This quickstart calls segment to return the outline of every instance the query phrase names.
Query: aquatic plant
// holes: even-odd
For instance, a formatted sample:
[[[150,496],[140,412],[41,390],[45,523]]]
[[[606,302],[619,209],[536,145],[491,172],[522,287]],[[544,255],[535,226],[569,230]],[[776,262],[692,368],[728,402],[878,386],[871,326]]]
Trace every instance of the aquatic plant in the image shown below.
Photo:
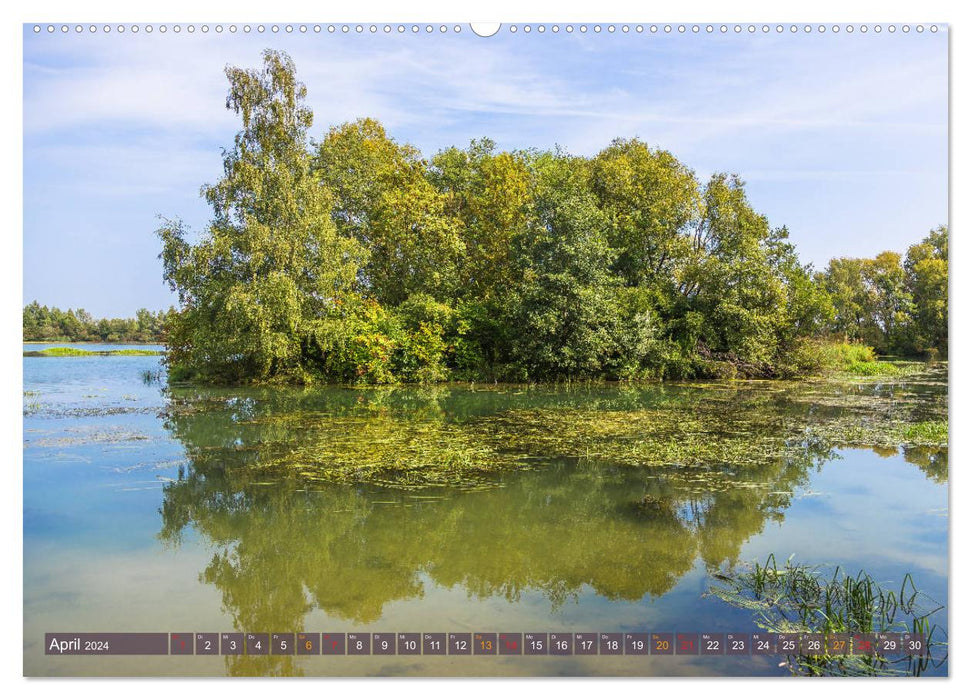
[[[948,420],[939,420],[937,421],[925,421],[909,425],[904,429],[903,434],[906,441],[914,445],[946,445],[948,441]]]
[[[809,383],[763,382],[628,386],[622,389],[587,386],[554,390],[527,386],[494,387],[488,390],[489,401],[466,414],[462,406],[469,397],[483,392],[454,387],[335,390],[264,388],[245,392],[175,391],[167,408],[168,426],[180,437],[204,428],[237,436],[232,444],[198,446],[192,438],[186,444],[193,459],[247,454],[247,468],[298,475],[310,482],[379,482],[410,488],[447,484],[469,487],[493,483],[504,470],[525,468],[535,460],[560,457],[602,461],[624,466],[685,469],[684,473],[710,482],[714,473],[731,472],[730,483],[751,480],[761,469],[812,450],[824,452],[838,447],[923,448],[939,451],[947,449],[947,402],[931,371],[906,384],[859,384],[831,380]]]
[[[930,618],[944,607],[919,590],[910,574],[905,575],[898,590],[885,589],[869,574],[862,570],[855,576],[845,573],[839,566],[833,569],[792,563],[791,558],[780,568],[774,555],[770,554],[763,565],[756,561],[750,566],[715,574],[718,583],[710,586],[705,596],[714,596],[735,607],[752,611],[757,625],[771,633],[820,634],[851,634],[910,633],[924,636],[927,654],[916,656],[889,656],[876,651],[871,655],[830,654],[828,649],[817,655],[789,654],[785,663],[794,675],[920,675],[930,663],[941,664],[946,657],[947,643],[939,638],[945,634]]]
[[[146,370],[141,371],[140,376],[143,384],[147,386],[160,383],[164,372],[163,370]]]

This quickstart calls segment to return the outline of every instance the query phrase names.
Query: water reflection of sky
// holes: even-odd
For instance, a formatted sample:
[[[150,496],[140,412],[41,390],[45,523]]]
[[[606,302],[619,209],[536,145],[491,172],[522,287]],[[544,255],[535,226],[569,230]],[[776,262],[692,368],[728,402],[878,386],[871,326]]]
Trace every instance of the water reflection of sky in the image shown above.
[[[310,516],[337,503],[370,503],[367,524],[346,531],[371,537],[375,553],[372,576],[402,576],[403,589],[361,580],[360,595],[378,597],[364,603],[379,611],[369,619],[342,616],[334,611],[354,609],[354,600],[336,600],[329,611],[311,601],[297,618],[307,630],[414,631],[587,631],[664,630],[729,632],[755,630],[749,614],[702,595],[709,584],[704,564],[697,558],[684,569],[665,562],[675,556],[637,533],[647,525],[630,512],[630,504],[656,475],[643,470],[597,470],[566,463],[503,477],[504,489],[458,494],[404,514],[408,499],[365,487],[330,487],[299,501]],[[164,404],[159,385],[140,380],[143,371],[157,368],[158,357],[25,358],[24,497],[25,671],[29,674],[218,674],[227,672],[222,660],[45,658],[39,643],[45,631],[85,630],[124,631],[232,630],[239,610],[227,605],[226,591],[203,579],[215,556],[239,557],[231,538],[216,542],[188,527],[177,542],[160,538],[163,485],[177,478],[186,456],[157,415]],[[800,562],[841,565],[853,574],[863,567],[878,580],[897,585],[906,571],[936,600],[947,601],[947,485],[931,480],[899,453],[883,457],[870,450],[846,449],[798,486],[781,519],[765,518],[759,532],[743,533],[738,561],[762,560],[770,553]],[[569,659],[527,660],[428,660],[348,660],[339,668],[329,659],[300,660],[306,674],[395,672],[437,674],[602,673],[625,674],[756,674],[781,672],[765,659]],[[557,541],[532,542],[526,517],[494,542],[475,536],[463,544],[487,557],[466,570],[455,550],[419,543],[431,533],[408,530],[400,524],[435,522],[439,514],[474,524],[529,508],[535,509],[538,534],[562,532],[569,541],[570,518],[597,512],[604,537],[575,540],[589,551],[566,551],[557,559]],[[283,588],[302,571],[258,570],[260,581],[232,580],[232,599],[244,606],[269,588]],[[710,518],[706,538],[724,537],[717,521],[725,511],[705,510],[703,498],[677,508],[677,518],[688,524]],[[627,595],[653,565],[671,565],[671,585],[659,594]],[[333,544],[332,561],[358,566],[357,549],[368,543]],[[263,521],[244,522],[247,517],[279,518],[272,499],[234,523],[243,531]],[[550,594],[560,573],[565,579],[590,580],[553,601]],[[513,596],[502,592],[503,569],[527,574]],[[645,549],[624,560],[609,545],[640,541]],[[314,534],[285,533],[297,546],[313,550]],[[613,572],[590,570],[599,549]],[[531,570],[527,560],[545,551],[545,571]],[[396,557],[396,544],[418,552],[416,561]],[[331,595],[353,597],[353,584]],[[269,541],[286,549],[287,538]],[[268,546],[248,539],[246,546]],[[645,529],[655,537],[664,529]]]
[[[796,561],[828,562],[848,566],[853,574],[864,564],[868,569],[883,568],[889,572],[900,566],[908,567],[915,575],[943,577],[947,576],[947,487],[927,480],[916,466],[905,461],[901,455],[881,457],[869,450],[856,449],[842,451],[843,459],[829,464],[813,479],[811,487],[817,494],[798,499],[786,513],[785,522],[780,526],[769,526],[758,540],[748,547],[794,555]]]

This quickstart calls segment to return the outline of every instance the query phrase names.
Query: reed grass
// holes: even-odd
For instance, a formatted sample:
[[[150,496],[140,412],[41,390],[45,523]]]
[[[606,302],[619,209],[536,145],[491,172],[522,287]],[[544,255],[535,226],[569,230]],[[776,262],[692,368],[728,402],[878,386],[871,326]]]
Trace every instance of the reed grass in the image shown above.
[[[768,555],[764,565],[756,562],[742,570],[715,575],[718,584],[710,586],[706,595],[714,596],[735,607],[751,610],[759,627],[773,633],[838,634],[914,633],[923,635],[927,642],[928,655],[922,656],[903,656],[892,658],[876,654],[871,656],[841,655],[789,655],[785,663],[794,675],[858,676],[919,675],[932,663],[939,665],[946,659],[947,642],[941,641],[943,632],[930,618],[944,607],[919,590],[909,572],[903,579],[898,590],[884,588],[864,570],[853,576],[836,567],[830,575],[825,568],[794,564],[789,560],[780,568],[774,555]]]

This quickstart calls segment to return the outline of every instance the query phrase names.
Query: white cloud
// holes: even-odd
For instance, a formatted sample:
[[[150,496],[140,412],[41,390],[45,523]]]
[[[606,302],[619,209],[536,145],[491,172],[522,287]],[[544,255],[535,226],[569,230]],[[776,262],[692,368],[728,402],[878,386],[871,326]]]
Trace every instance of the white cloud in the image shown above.
[[[368,37],[291,37],[288,48],[309,91],[319,133],[328,125],[366,115],[378,117],[390,127],[412,127],[417,131],[447,130],[472,122],[493,123],[501,119],[544,120],[549,131],[588,149],[589,133],[651,131],[678,143],[710,141],[748,130],[796,131],[808,129],[942,129],[946,111],[930,119],[910,113],[917,107],[946,99],[946,76],[940,72],[940,56],[924,56],[888,66],[848,43],[836,43],[830,55],[795,38],[763,38],[738,51],[722,43],[709,52],[686,53],[683,45],[671,45],[667,55],[654,49],[619,57],[619,65],[598,65],[604,80],[592,83],[579,59],[564,67],[551,62],[552,55],[517,50],[518,44],[497,45],[487,41],[378,36]],[[224,109],[225,81],[220,69],[226,63],[257,66],[262,45],[281,42],[275,37],[213,38],[157,36],[143,43],[85,37],[83,60],[53,70],[35,56],[26,71],[25,124],[28,133],[96,127],[149,128],[206,135],[232,133],[236,120]],[[594,47],[590,38],[576,39],[575,47]]]
[[[41,193],[56,192],[60,207],[82,215],[94,205],[112,207],[136,229],[149,209],[175,215],[193,208],[199,185],[219,177],[220,147],[230,146],[239,120],[225,109],[225,64],[258,67],[263,47],[284,47],[293,57],[315,113],[314,137],[319,138],[330,125],[364,116],[379,118],[392,135],[430,152],[489,135],[503,148],[564,146],[576,154],[594,154],[614,138],[636,136],[671,151],[702,175],[715,170],[737,170],[751,182],[775,184],[761,189],[774,199],[754,204],[788,221],[796,217],[828,251],[843,234],[837,222],[859,220],[859,202],[903,201],[906,192],[946,190],[947,126],[946,38],[925,36],[607,37],[499,37],[483,40],[468,36],[253,36],[154,35],[29,36],[25,41],[24,114],[27,236],[55,225]],[[799,188],[838,179],[847,195],[844,203],[800,203]],[[937,223],[946,194],[939,198],[921,195],[911,218]],[[874,212],[875,227],[905,233],[899,216]]]

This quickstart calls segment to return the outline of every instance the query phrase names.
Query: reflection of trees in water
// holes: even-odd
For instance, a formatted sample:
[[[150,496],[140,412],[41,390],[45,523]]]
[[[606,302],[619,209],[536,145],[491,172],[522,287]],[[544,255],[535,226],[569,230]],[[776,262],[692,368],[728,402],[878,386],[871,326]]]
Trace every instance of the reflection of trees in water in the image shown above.
[[[235,677],[281,677],[304,676],[304,671],[293,656],[249,656],[244,655],[240,656],[225,656],[227,675]]]
[[[236,629],[248,631],[298,631],[309,611],[317,607],[331,616],[360,623],[377,621],[388,602],[423,597],[423,576],[444,587],[459,586],[476,597],[502,596],[514,602],[526,591],[540,591],[555,609],[587,587],[609,599],[633,601],[667,593],[699,558],[711,569],[736,560],[743,544],[770,521],[782,521],[794,489],[807,483],[809,472],[833,456],[828,445],[815,442],[777,458],[743,466],[630,468],[602,459],[560,459],[533,471],[488,475],[495,488],[471,492],[445,488],[412,491],[366,486],[327,484],[300,476],[300,469],[268,474],[262,466],[269,445],[276,460],[280,443],[288,439],[312,450],[321,435],[300,425],[320,416],[375,417],[377,423],[402,420],[442,423],[457,417],[472,424],[480,409],[475,395],[455,398],[447,392],[387,392],[378,396],[351,391],[321,393],[258,391],[208,402],[191,401],[169,415],[167,426],[184,445],[192,465],[164,489],[162,539],[176,544],[190,525],[214,545],[216,552],[200,578],[218,588]],[[509,398],[486,392],[487,414],[497,402],[590,407],[591,401],[607,410],[628,410],[642,402],[672,401],[683,410],[726,410],[726,406],[692,390],[684,394],[654,388],[633,396],[617,391],[585,398],[569,393]],[[290,657],[227,658],[232,675],[290,675],[299,671]],[[904,455],[929,474],[940,472],[940,460],[911,451]],[[771,408],[766,425],[777,426],[779,397],[773,394],[760,400]],[[282,420],[260,421],[269,414]]]
[[[946,448],[919,446],[904,446],[903,448],[891,447],[870,447],[872,451],[881,457],[888,458],[902,453],[903,459],[907,462],[916,466],[930,479],[936,483],[943,484],[948,482],[948,453]]]
[[[948,482],[948,454],[946,449],[913,446],[902,448],[903,456],[906,461],[915,465],[929,478],[935,482],[942,484]]]

